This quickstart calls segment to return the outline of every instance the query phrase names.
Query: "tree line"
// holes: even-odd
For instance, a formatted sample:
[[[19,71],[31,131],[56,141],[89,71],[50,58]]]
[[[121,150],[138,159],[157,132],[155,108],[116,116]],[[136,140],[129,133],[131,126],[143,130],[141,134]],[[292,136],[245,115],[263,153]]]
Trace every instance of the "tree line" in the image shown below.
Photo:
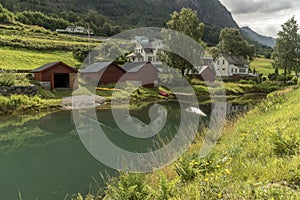
[[[75,25],[82,26],[86,28],[90,27],[90,28],[94,34],[104,36],[110,36],[120,32],[121,31],[121,27],[117,25],[112,25],[108,19],[103,15],[99,14],[93,10],[88,11],[86,15],[81,16],[73,12],[66,11],[61,13],[61,16],[56,15],[50,16],[52,15],[47,15],[39,11],[25,11],[13,13],[5,8],[0,4],[0,23],[16,23],[18,22],[29,25],[36,25],[54,31],[57,29],[63,29],[71,25]]]

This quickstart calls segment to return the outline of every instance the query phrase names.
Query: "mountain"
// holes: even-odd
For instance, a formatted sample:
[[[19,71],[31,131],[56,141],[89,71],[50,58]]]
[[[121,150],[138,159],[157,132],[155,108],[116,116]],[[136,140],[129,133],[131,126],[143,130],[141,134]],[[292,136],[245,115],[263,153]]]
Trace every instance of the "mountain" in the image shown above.
[[[276,39],[271,37],[264,36],[260,34],[257,33],[248,27],[243,27],[239,30],[241,30],[241,34],[245,37],[251,40],[255,41],[260,44],[270,47],[274,48],[276,44]]]
[[[233,27],[238,28],[237,24],[232,17],[231,13],[226,8],[219,0],[46,0],[42,1],[36,0],[0,0],[0,4],[14,12],[31,11],[40,11],[51,16],[64,18],[66,21],[75,22],[83,18],[92,10],[106,17],[112,25],[118,25],[124,29],[127,29],[137,27],[147,27],[151,26],[158,27],[164,27],[166,23],[170,18],[170,14],[175,11],[179,11],[182,7],[188,7],[196,10],[201,21],[206,24],[204,39],[207,43],[217,44],[220,30],[225,27]]]

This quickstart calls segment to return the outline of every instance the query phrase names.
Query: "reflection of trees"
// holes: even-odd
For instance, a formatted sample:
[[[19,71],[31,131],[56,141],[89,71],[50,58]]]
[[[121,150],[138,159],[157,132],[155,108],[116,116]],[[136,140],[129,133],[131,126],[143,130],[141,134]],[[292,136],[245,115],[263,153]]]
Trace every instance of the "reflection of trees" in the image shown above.
[[[47,115],[47,113],[39,115],[31,116],[25,116],[3,119],[4,123],[1,123],[0,128],[0,150],[8,153],[15,150],[19,148],[30,147],[30,148],[37,147],[41,147],[49,145],[49,144],[59,140],[64,140],[69,138],[75,135],[75,132],[70,129],[66,133],[71,133],[62,135],[44,131],[40,129],[39,125],[43,120],[43,116],[45,119],[45,115],[50,116],[54,116],[58,114],[56,113],[51,115]],[[49,126],[53,126],[53,124],[49,123]]]

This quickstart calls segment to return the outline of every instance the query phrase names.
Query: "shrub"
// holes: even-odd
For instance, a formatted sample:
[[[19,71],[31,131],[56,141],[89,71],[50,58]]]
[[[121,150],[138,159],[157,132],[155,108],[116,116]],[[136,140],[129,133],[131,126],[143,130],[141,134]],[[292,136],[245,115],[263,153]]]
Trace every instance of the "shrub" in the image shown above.
[[[13,74],[4,72],[5,73],[0,73],[0,86],[5,86],[10,87],[14,85],[14,78]]]
[[[106,195],[112,199],[117,200],[135,200],[146,199],[150,198],[151,194],[150,189],[146,184],[145,179],[145,175],[141,174],[121,174],[118,179],[111,180],[113,181],[107,185]]]
[[[278,156],[283,156],[281,157],[288,156],[292,156],[298,154],[300,151],[300,144],[299,135],[298,137],[296,133],[291,133],[287,134],[282,132],[281,130],[277,130],[277,134],[272,138],[273,148],[274,153]]]

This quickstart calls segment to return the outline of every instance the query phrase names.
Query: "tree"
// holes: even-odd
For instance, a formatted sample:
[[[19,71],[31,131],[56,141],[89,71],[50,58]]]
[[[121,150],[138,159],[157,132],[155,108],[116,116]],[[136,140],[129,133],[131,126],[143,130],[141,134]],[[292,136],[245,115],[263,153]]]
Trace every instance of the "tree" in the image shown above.
[[[168,28],[179,32],[193,39],[198,43],[200,43],[204,44],[201,39],[202,39],[203,34],[204,30],[204,24],[200,22],[196,11],[191,10],[193,9],[186,8],[182,8],[180,12],[179,13],[175,11],[171,16],[171,21],[170,19],[167,23]],[[179,69],[182,75],[185,75],[188,71],[192,71],[195,67],[190,63],[178,55],[171,52],[163,51],[161,51],[159,55],[160,60],[165,64],[173,68]],[[167,39],[170,35],[164,35]],[[165,40],[168,41],[170,40]]]
[[[255,46],[248,43],[248,41],[244,40],[241,35],[239,30],[235,28],[223,28],[221,32],[219,38],[220,40],[217,46],[219,53],[223,53],[230,54],[238,56],[242,56],[246,59],[253,60],[255,55]]]
[[[284,69],[284,76],[286,77],[287,73],[294,71],[297,73],[299,71],[300,59],[300,37],[298,33],[299,28],[296,20],[295,20],[293,16],[292,18],[282,25],[282,30],[277,33],[278,37],[276,41],[276,45],[274,51],[272,55],[274,62],[275,67],[282,69]]]

